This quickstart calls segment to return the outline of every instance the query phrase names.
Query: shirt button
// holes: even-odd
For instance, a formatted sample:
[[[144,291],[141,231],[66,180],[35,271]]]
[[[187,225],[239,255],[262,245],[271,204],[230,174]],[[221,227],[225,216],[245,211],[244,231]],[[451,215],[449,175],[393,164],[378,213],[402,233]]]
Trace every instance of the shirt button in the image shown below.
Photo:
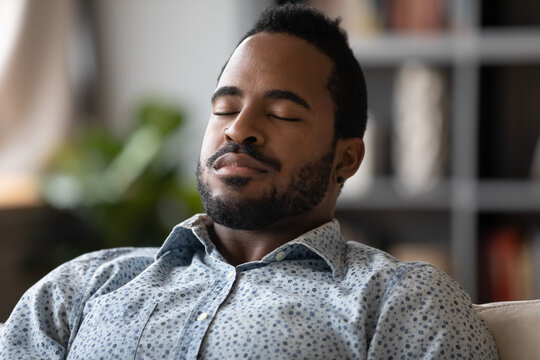
[[[208,316],[208,314],[204,312],[202,313],[198,316],[196,320],[200,322],[201,321],[205,320]]]
[[[276,260],[279,261],[283,260],[286,256],[287,255],[286,252],[282,251],[281,251],[276,254]]]
[[[236,272],[237,271],[233,270],[231,271],[226,275],[226,279],[229,280],[230,280],[236,276]]]

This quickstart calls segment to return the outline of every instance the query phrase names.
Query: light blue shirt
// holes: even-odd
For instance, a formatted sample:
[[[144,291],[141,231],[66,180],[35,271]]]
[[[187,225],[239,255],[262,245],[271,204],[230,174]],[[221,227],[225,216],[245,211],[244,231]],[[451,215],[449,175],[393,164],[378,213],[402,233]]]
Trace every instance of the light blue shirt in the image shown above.
[[[356,242],[345,242],[341,235],[338,222],[334,220],[295,239],[276,249],[260,260],[235,266],[228,264],[210,241],[207,231],[210,220],[204,215],[198,215],[175,227],[161,248],[122,248],[89,253],[62,265],[46,276],[25,293],[1,331],[0,342],[0,359],[233,359],[452,359],[497,359],[497,351],[489,330],[473,311],[469,297],[455,281],[434,267],[423,263],[403,263],[381,251]]]

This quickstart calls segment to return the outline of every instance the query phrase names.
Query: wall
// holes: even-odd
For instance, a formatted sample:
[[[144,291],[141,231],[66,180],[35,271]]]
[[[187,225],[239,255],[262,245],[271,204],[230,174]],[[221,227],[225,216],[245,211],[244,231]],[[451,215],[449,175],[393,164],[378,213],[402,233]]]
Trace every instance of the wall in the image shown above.
[[[162,0],[156,1],[130,0],[104,1],[97,2],[98,38],[100,44],[101,76],[100,103],[103,115],[116,131],[123,132],[130,128],[130,114],[141,99],[157,96],[177,104],[186,110],[188,123],[178,141],[178,158],[190,172],[194,168],[210,110],[210,97],[215,87],[219,71],[232,52],[238,40],[254,21],[259,11],[268,1],[231,0],[227,1],[184,1]]]

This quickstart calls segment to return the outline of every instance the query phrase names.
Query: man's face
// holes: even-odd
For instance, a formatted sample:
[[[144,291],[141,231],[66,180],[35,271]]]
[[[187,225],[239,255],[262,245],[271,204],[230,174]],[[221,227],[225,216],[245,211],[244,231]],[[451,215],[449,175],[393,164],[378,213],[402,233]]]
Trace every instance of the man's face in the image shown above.
[[[303,40],[286,34],[259,33],[243,41],[234,52],[222,74],[212,99],[212,112],[204,138],[198,170],[199,189],[206,211],[215,222],[233,228],[249,230],[263,230],[283,219],[311,211],[319,205],[326,195],[334,164],[334,107],[327,85],[332,67],[331,60],[314,46]]]

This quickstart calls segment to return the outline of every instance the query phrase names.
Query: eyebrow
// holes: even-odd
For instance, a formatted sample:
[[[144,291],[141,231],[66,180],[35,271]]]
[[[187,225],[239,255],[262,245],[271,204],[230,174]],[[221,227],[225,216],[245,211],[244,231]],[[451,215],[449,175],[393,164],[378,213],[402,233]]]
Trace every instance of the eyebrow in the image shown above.
[[[214,103],[215,101],[218,97],[230,95],[235,96],[242,96],[243,92],[237,87],[233,86],[225,86],[217,89],[213,94],[211,98],[211,103]]]
[[[266,97],[277,99],[283,99],[288,100],[300,105],[305,108],[309,110],[311,110],[311,108],[307,101],[300,96],[293,92],[284,90],[274,89],[270,89],[272,90],[268,90],[265,94],[265,98]]]

